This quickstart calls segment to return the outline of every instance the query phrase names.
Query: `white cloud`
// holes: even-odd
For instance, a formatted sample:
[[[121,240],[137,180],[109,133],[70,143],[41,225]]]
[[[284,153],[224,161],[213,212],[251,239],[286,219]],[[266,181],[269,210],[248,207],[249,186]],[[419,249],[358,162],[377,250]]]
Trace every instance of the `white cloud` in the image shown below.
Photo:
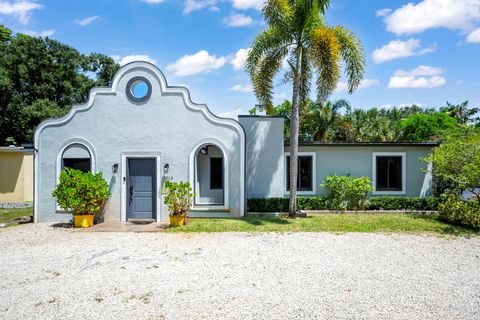
[[[232,14],[228,16],[223,18],[222,20],[227,26],[232,27],[236,27],[249,26],[254,24],[254,20],[249,16],[241,14]]]
[[[480,21],[480,0],[423,0],[416,4],[412,3],[407,4],[387,15],[384,19],[388,31],[398,34],[407,34],[420,33],[428,29],[441,28],[446,28],[452,30],[457,30],[468,31],[474,28],[475,24]]]
[[[376,64],[391,60],[405,57],[423,55],[435,51],[435,44],[427,48],[421,48],[421,40],[411,38],[405,41],[399,40],[392,41],[378,49],[374,50],[372,57],[373,60]]]
[[[439,68],[428,66],[420,66],[410,71],[406,71],[400,70],[396,71],[390,79],[388,87],[391,88],[432,88],[442,86],[446,83],[446,79],[442,76],[443,70]]]
[[[95,20],[99,18],[99,16],[95,15],[97,16],[91,16],[81,19],[75,19],[74,21],[77,25],[82,26],[86,26],[90,24]]]
[[[249,113],[240,108],[238,108],[236,109],[231,111],[223,112],[219,113],[218,116],[224,118],[230,118],[235,119],[239,117],[237,116],[243,114],[247,114]]]
[[[188,14],[194,11],[199,10],[205,9],[207,8],[212,11],[218,11],[219,9],[217,6],[217,0],[186,0],[184,4],[184,8],[183,12],[184,14]]]
[[[363,79],[358,89],[362,89],[374,86],[380,86],[380,81],[377,79]],[[336,87],[335,91],[344,91],[348,90],[348,83],[346,82],[339,82]]]
[[[251,85],[242,85],[238,84],[233,86],[229,89],[231,91],[247,93],[253,92],[253,89]]]
[[[385,8],[387,9],[381,9],[376,11],[376,16],[378,17],[382,17],[386,16],[392,12],[392,9],[391,9]]]
[[[263,6],[264,0],[232,0],[234,8],[244,10],[248,9],[252,9],[261,10],[262,6]]]
[[[187,76],[219,69],[227,62],[226,58],[222,56],[218,57],[214,55],[210,55],[206,50],[202,50],[192,55],[185,55],[173,63],[167,66],[166,70],[173,73],[178,76]]]
[[[114,60],[114,61],[118,63],[122,66],[128,63],[135,61],[144,61],[149,62],[153,64],[156,64],[156,60],[147,55],[129,55],[122,57],[121,57],[117,55],[113,55],[115,56],[111,56]]]
[[[159,4],[165,1],[163,0],[139,0],[145,3],[152,4]]]
[[[480,27],[468,34],[468,36],[466,38],[467,42],[474,43],[480,43]]]
[[[23,24],[28,24],[31,14],[32,10],[38,10],[43,8],[43,6],[33,1],[17,1],[13,2],[3,1],[0,0],[0,14],[12,16],[16,19]]]
[[[230,62],[235,70],[243,70],[244,68],[248,53],[250,49],[251,48],[242,48],[237,51],[234,56],[231,60]]]
[[[55,30],[51,29],[47,30],[39,31],[30,30],[26,30],[21,32],[21,33],[34,37],[51,37],[55,32]]]

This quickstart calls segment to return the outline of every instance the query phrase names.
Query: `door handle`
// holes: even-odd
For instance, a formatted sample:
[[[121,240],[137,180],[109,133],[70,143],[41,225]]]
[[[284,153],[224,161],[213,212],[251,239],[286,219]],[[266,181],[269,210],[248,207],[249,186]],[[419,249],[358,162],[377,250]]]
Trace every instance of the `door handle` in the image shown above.
[[[129,195],[129,201],[131,204],[133,197],[133,186],[130,186]]]

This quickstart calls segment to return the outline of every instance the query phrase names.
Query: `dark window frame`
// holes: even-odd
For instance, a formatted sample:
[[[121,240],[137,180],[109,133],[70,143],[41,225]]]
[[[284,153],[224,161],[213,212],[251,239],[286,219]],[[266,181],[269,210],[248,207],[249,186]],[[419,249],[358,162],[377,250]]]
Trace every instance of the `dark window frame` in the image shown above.
[[[66,167],[72,168],[78,170],[79,170],[85,173],[87,172],[91,172],[92,170],[92,161],[91,157],[89,158],[63,158],[62,156],[62,170]],[[67,165],[66,162],[72,162],[72,161],[83,162],[87,162],[87,160],[89,164],[89,168],[87,170],[83,170],[76,165],[75,165],[72,166],[71,164]]]
[[[312,192],[314,187],[314,155],[306,155],[298,154],[298,161],[297,166],[298,164],[297,187],[297,191],[304,192]],[[302,169],[302,159],[310,159],[310,167],[309,178],[310,180],[307,186],[303,186],[302,183],[301,171]],[[290,155],[286,155],[286,191],[289,192],[290,190]]]
[[[224,189],[224,158],[222,157],[210,157],[210,189],[213,190],[220,190]],[[220,161],[220,171],[218,171],[218,167],[214,172],[213,167],[214,169],[214,164],[213,162],[217,162],[215,161]],[[220,176],[221,177],[216,177],[215,178],[214,173],[219,174]],[[218,166],[218,162],[216,165],[215,166]]]
[[[403,179],[404,171],[404,159],[403,155],[376,155],[375,160],[376,179],[375,184],[375,191],[382,192],[403,192],[405,187]],[[380,163],[380,161],[384,161],[384,164]]]

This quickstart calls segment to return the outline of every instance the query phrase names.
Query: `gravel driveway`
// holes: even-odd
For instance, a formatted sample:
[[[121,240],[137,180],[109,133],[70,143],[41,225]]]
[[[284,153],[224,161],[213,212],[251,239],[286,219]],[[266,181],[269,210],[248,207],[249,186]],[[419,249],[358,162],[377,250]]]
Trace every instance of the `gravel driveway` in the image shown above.
[[[480,319],[480,238],[441,238],[430,236],[367,234],[354,233],[339,235],[327,233],[257,234],[227,233],[223,234],[83,233],[62,229],[55,229],[45,224],[36,224],[0,230],[0,319],[410,319]]]

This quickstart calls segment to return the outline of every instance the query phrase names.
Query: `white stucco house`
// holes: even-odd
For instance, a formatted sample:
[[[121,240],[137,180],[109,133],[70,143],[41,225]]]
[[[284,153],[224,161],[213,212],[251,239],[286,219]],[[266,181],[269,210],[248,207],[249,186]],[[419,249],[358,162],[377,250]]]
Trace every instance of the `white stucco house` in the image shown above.
[[[155,66],[146,62],[132,62],[122,67],[115,76],[110,87],[93,88],[86,104],[73,106],[70,112],[63,118],[44,121],[37,128],[34,139],[35,153],[35,177],[34,216],[36,222],[69,220],[71,216],[60,208],[51,194],[57,183],[62,168],[70,167],[85,171],[102,172],[110,186],[111,196],[106,205],[106,214],[121,221],[132,219],[152,219],[158,222],[167,221],[168,213],[162,198],[162,186],[167,179],[190,181],[196,195],[190,216],[219,217],[240,217],[245,214],[247,198],[288,197],[288,175],[289,145],[284,143],[284,118],[263,116],[239,116],[238,120],[217,117],[204,105],[193,102],[187,89],[183,87],[169,86],[162,72]],[[323,195],[326,191],[319,186],[328,174],[370,176],[376,188],[372,195],[423,196],[431,194],[431,177],[423,171],[427,167],[418,159],[429,154],[436,143],[301,143],[300,148],[299,195]]]

